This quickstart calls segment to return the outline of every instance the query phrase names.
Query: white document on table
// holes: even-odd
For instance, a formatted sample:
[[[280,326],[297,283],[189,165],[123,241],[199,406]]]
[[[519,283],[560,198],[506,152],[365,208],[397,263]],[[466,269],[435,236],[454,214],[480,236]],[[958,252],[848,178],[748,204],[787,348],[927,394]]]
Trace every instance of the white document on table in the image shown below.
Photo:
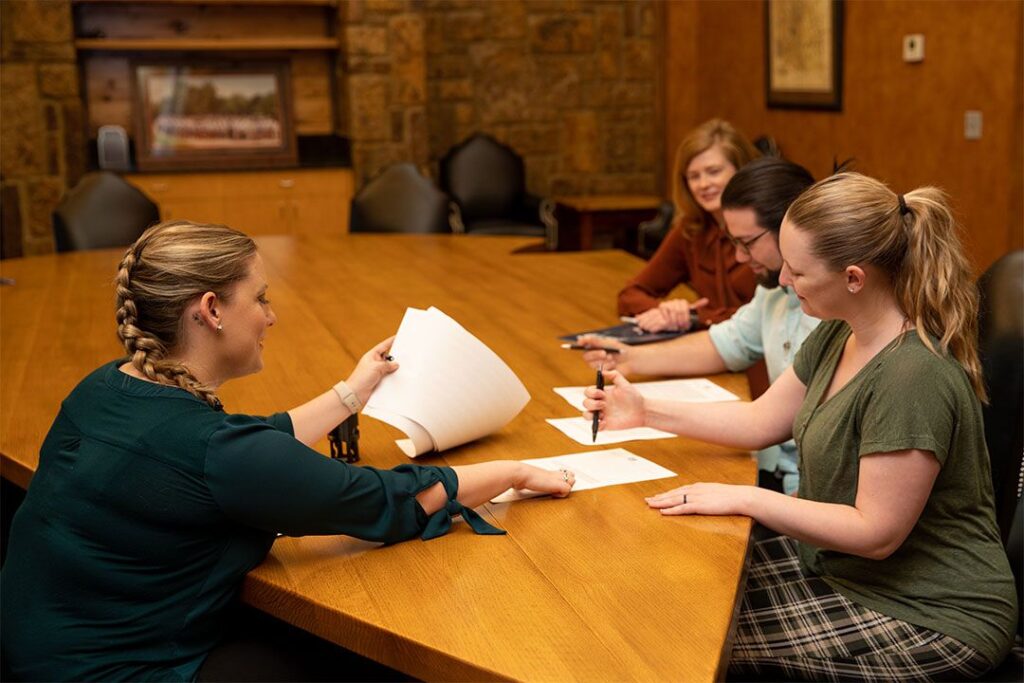
[[[674,472],[621,448],[616,448],[600,451],[592,451],[545,458],[524,460],[523,462],[549,471],[570,470],[575,474],[575,484],[572,491],[579,491],[614,485],[653,480],[677,476]],[[544,495],[536,491],[510,489],[490,501],[496,503],[507,502]]]
[[[569,418],[546,419],[547,422],[581,444],[590,446],[595,445],[605,445],[640,440],[650,440],[675,437],[675,434],[646,427],[639,427],[627,429],[599,431],[595,442],[592,432],[592,421],[581,417],[571,417]]]
[[[523,384],[502,359],[482,342],[437,308],[426,310],[407,308],[390,352],[399,364],[397,371],[383,378],[363,410],[364,414],[390,424],[404,432],[410,438],[397,441],[400,449],[412,458],[433,450],[440,451],[475,440],[499,430],[521,412],[531,397]]]
[[[707,402],[736,401],[740,398],[705,378],[694,378],[634,383],[633,385],[645,399],[660,399],[687,402]],[[553,390],[564,398],[569,404],[581,411],[585,410],[583,404],[585,386],[573,387],[557,387]]]

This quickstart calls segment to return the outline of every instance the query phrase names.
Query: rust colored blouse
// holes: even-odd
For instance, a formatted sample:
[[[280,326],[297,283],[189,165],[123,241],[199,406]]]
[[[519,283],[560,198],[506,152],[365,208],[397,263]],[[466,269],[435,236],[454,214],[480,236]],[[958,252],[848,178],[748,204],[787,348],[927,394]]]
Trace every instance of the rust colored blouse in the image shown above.
[[[706,326],[730,318],[737,308],[751,299],[757,283],[755,274],[747,266],[736,261],[734,248],[724,231],[716,227],[708,229],[691,239],[684,234],[681,224],[677,222],[666,236],[654,255],[640,273],[625,285],[618,295],[618,311],[620,315],[634,315],[654,307],[680,283],[687,283],[699,296],[708,298],[710,303],[699,311],[701,323]]]

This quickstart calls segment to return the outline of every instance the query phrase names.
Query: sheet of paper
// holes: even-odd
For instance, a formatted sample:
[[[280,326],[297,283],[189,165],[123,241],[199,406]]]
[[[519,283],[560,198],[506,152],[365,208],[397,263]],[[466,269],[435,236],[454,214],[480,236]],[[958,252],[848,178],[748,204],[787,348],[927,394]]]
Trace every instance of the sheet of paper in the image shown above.
[[[601,451],[592,451],[545,458],[524,460],[523,462],[551,471],[566,469],[575,473],[576,480],[573,490],[579,491],[614,485],[672,477],[675,473],[620,447]],[[535,491],[510,489],[490,501],[496,503],[507,502],[545,495]]]
[[[675,437],[675,434],[645,427],[598,432],[596,442],[592,436],[592,421],[581,417],[547,419],[546,421],[579,443],[587,446],[598,445],[605,445],[640,440],[649,440]]]
[[[507,365],[489,348],[455,321],[432,306],[429,310],[407,309],[390,352],[400,365],[396,372],[383,378],[364,409],[364,414],[391,424],[408,435],[409,439],[396,442],[410,458],[432,450],[443,450],[480,438],[500,429],[517,415],[531,398],[526,388]]]
[[[713,402],[741,400],[737,396],[704,378],[680,379],[637,383],[633,385],[645,399],[661,399],[688,402]],[[584,410],[583,403],[585,387],[557,387],[553,390],[564,398],[568,403],[580,411]]]

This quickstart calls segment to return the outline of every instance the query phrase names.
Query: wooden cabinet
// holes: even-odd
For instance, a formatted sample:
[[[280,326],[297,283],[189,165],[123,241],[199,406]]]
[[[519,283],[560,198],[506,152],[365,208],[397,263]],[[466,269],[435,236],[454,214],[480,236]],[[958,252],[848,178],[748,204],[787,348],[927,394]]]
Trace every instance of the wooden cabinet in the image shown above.
[[[178,219],[222,223],[256,236],[274,234],[317,235],[336,235],[348,232],[350,200],[353,194],[353,176],[350,169],[296,169],[287,171],[269,171],[159,174],[131,174],[124,177],[160,206],[161,220]]]

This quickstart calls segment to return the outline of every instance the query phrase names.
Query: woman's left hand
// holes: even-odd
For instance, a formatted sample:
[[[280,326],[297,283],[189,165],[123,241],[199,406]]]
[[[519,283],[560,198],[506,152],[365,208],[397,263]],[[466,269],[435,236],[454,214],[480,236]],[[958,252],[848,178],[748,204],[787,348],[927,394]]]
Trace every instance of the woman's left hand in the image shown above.
[[[356,367],[346,382],[350,388],[354,391],[362,404],[366,404],[382,377],[395,371],[399,366],[396,361],[386,360],[395,337],[393,336],[377,344],[362,356]]]
[[[756,487],[715,483],[694,483],[670,490],[645,499],[650,508],[659,509],[663,515],[683,515],[692,514],[715,515],[749,515],[750,506],[749,501],[756,492]]]

